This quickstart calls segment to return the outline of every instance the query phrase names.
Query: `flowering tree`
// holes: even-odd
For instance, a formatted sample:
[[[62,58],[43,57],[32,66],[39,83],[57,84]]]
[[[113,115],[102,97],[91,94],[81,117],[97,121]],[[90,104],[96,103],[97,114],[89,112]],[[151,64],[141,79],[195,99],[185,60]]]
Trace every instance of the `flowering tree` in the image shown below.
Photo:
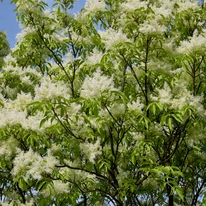
[[[13,0],[17,7],[16,12],[23,31],[17,35],[17,44],[6,58],[0,73],[0,189],[1,205],[97,205],[131,205],[189,205],[206,204],[206,142],[205,138],[206,126],[205,95],[206,83],[206,64],[205,53],[206,49],[205,8],[196,1],[166,0],[87,0],[85,8],[75,15],[71,15],[70,10],[73,6],[75,0],[55,0],[52,10],[46,10],[48,4],[39,0]]]

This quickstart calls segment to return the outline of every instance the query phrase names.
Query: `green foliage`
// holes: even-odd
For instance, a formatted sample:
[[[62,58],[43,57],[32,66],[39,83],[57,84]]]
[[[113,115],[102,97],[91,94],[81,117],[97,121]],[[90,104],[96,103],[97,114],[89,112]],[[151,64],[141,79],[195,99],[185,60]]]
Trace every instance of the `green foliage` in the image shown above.
[[[0,86],[0,196],[2,205],[95,205],[138,206],[147,205],[204,205],[206,184],[205,159],[206,148],[205,133],[206,129],[205,80],[206,50],[205,9],[194,1],[166,1],[116,0],[88,1],[84,8],[75,16],[69,13],[75,2],[71,1],[56,0],[51,11],[46,10],[48,5],[43,1],[29,0],[12,0],[16,5],[17,18],[22,23],[22,32],[17,35],[18,42],[1,65]],[[2,32],[2,47],[10,50]],[[4,52],[2,59],[8,54]]]
[[[10,53],[10,49],[9,44],[6,38],[6,34],[5,33],[1,31],[0,34],[0,69],[2,66],[4,61],[4,57]]]

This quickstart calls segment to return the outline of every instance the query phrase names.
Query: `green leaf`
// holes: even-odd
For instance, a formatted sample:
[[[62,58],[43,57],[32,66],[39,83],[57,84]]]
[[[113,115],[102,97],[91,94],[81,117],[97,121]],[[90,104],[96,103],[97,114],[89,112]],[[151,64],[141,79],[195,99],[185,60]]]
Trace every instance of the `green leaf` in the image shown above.
[[[28,190],[27,189],[27,184],[23,177],[20,177],[18,181],[18,186],[24,191]]]
[[[176,187],[176,191],[181,200],[184,202],[184,196],[183,189],[179,187]]]
[[[37,184],[37,190],[41,191],[42,190],[46,187],[47,182],[44,180],[40,180],[42,181],[38,181]]]
[[[183,122],[183,118],[181,114],[180,113],[177,113],[170,115],[177,121],[181,123]]]
[[[173,129],[172,124],[172,118],[168,116],[167,120],[167,124],[170,130],[172,130]]]
[[[132,154],[131,159],[131,161],[135,166],[136,162],[136,158],[135,154]]]
[[[43,118],[40,123],[40,127],[41,127],[45,124],[44,123],[50,118],[47,116]]]

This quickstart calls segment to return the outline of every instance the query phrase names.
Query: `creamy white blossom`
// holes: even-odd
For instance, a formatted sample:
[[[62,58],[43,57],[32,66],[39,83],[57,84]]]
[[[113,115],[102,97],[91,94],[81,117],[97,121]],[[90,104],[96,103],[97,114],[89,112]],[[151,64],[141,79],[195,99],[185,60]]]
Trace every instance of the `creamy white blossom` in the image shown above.
[[[82,153],[88,158],[90,162],[95,163],[95,159],[97,155],[101,155],[101,148],[100,141],[99,139],[93,144],[88,142],[84,143],[81,143],[80,146]]]
[[[154,101],[158,101],[163,104],[170,104],[171,102],[172,97],[173,97],[170,86],[166,83],[165,83],[163,88],[159,89],[157,89],[158,93],[158,96],[156,97],[151,97]]]
[[[56,82],[54,82],[48,77],[43,77],[41,81],[40,87],[38,84],[35,88],[35,96],[34,100],[38,101],[46,99],[54,99],[60,96],[69,99],[70,95],[69,93],[69,89],[65,83],[60,81]]]
[[[165,18],[166,18],[171,16],[172,14],[172,10],[167,8],[164,8],[165,5],[164,4],[160,7],[153,6],[151,7],[154,12],[156,16],[156,19],[161,20],[163,15]]]
[[[199,35],[197,30],[195,30],[192,37],[187,40],[183,40],[177,50],[179,53],[183,54],[187,54],[194,53],[198,51],[205,51],[206,49],[206,31],[205,28],[201,34],[200,33]]]
[[[38,112],[32,115],[28,115],[26,109],[26,108],[32,101],[31,93],[27,94],[22,93],[17,95],[17,98],[13,101],[4,102],[4,106],[0,111],[0,120],[1,118],[0,124],[0,128],[3,127],[17,125],[21,125],[21,127],[27,130],[31,130],[36,131],[43,132],[46,128],[56,124],[57,123],[55,120],[52,122],[48,120],[49,121],[46,121],[42,127],[40,127],[40,123],[44,116],[43,112]]]
[[[43,11],[43,14],[46,16],[44,17],[48,17],[52,18],[52,14],[50,9],[47,9]]]
[[[111,28],[105,31],[101,31],[99,30],[98,32],[100,36],[102,41],[105,45],[106,49],[110,49],[121,43],[130,42],[131,42],[131,40],[127,38],[126,34],[125,34],[120,30],[117,31]]]
[[[167,0],[158,0],[157,5],[159,1],[159,4],[162,6],[158,8],[162,8],[162,10],[166,9],[167,11],[167,9],[172,10],[173,9],[175,4],[181,1],[177,0],[173,0],[175,1]]]
[[[193,0],[191,1],[180,1],[178,0],[177,2],[178,6],[177,11],[179,12],[192,10],[196,10],[200,9],[200,5],[199,5],[198,1]]]
[[[27,84],[31,85],[32,83],[32,81],[31,81],[29,76],[25,76],[22,78],[21,79],[24,84]]]
[[[13,110],[4,108],[0,111],[0,117],[1,121],[0,122],[0,128],[7,126],[20,125],[25,121],[26,113],[26,111],[19,111],[16,109],[11,109]]]
[[[120,103],[114,103],[111,107],[110,111],[114,117],[116,117],[120,116],[124,114],[126,109],[124,104]]]
[[[182,88],[178,89],[177,91],[178,91],[177,95],[173,98],[172,97],[170,104],[171,102],[171,107],[175,109],[181,109],[185,106],[187,106],[189,105],[195,108],[200,115],[204,115],[205,111],[202,104],[203,98],[202,96],[195,96],[189,91],[185,88],[186,87],[180,83],[179,84],[177,87],[180,87],[182,85]],[[176,84],[178,84],[177,82]]]
[[[175,53],[175,49],[173,48],[175,48],[175,44],[173,39],[168,39],[170,40],[165,40],[162,45],[162,47],[166,52]]]
[[[91,54],[92,55],[87,56],[86,60],[85,61],[86,64],[90,65],[94,65],[100,63],[101,60],[103,56],[103,53],[100,51],[99,51],[95,48]]]
[[[18,153],[13,162],[14,166],[12,170],[12,175],[15,176],[19,175],[20,174],[24,176],[29,179],[31,177],[38,180],[42,178],[42,174],[48,173],[46,174],[51,174],[56,164],[57,165],[58,164],[58,160],[52,155],[50,151],[48,153],[45,157],[41,157],[38,153],[34,152],[30,147],[29,151],[26,152],[19,150]]]
[[[7,85],[4,89],[4,91],[7,95],[7,98],[12,99],[16,97],[14,96],[16,96],[18,92],[17,88],[12,88],[8,86]]]
[[[35,200],[31,199],[30,200],[25,202],[25,204],[19,202],[20,201],[16,202],[12,200],[10,203],[0,201],[0,205],[3,206],[13,206],[17,204],[18,203],[18,206],[34,206],[34,201]]]
[[[121,11],[122,10],[126,12],[133,12],[137,9],[142,8],[146,9],[148,5],[148,1],[146,0],[147,1],[133,0],[127,0],[127,1],[120,4]]]
[[[43,133],[45,129],[54,125],[58,122],[55,119],[52,123],[50,120],[45,121],[43,125],[40,127],[41,120],[45,117],[44,116],[43,112],[38,111],[35,115],[29,116],[23,120],[25,121],[23,122],[22,123],[22,127],[27,130],[37,131],[41,133],[42,131]]]
[[[5,206],[24,205],[30,206],[46,204],[64,204],[76,205],[86,198],[89,204],[102,205],[108,201],[108,205],[129,205],[138,194],[142,204],[150,203],[154,198],[146,198],[151,192],[162,197],[154,203],[158,204],[167,203],[170,192],[160,190],[158,186],[168,183],[166,177],[171,173],[174,177],[169,189],[173,191],[174,201],[181,201],[181,189],[189,188],[183,199],[189,200],[192,189],[190,178],[197,188],[202,174],[198,174],[198,170],[204,170],[205,154],[203,150],[205,134],[205,74],[204,69],[206,65],[204,57],[206,46],[203,9],[194,0],[86,0],[85,6],[75,17],[70,14],[75,0],[56,0],[50,12],[42,0],[17,0],[17,12],[22,25],[22,33],[17,35],[17,44],[0,68],[0,176],[4,185],[0,187],[1,205]],[[188,179],[180,174],[181,167],[187,173]],[[177,160],[186,149],[186,155],[181,157],[176,168]],[[197,173],[187,172],[187,166]],[[177,184],[180,177],[184,184]],[[196,160],[195,164],[186,164],[191,161]],[[188,30],[196,29],[192,35]],[[181,188],[175,188],[176,184]],[[180,27],[185,25],[186,29]]]
[[[16,58],[14,58],[11,54],[11,53],[7,55],[4,59],[5,62],[7,66],[10,65],[12,65],[12,63],[16,63],[17,62]],[[12,49],[11,48],[11,50],[12,50]]]
[[[115,90],[114,85],[113,78],[111,77],[106,76],[102,74],[101,70],[98,69],[93,75],[92,77],[87,76],[84,81],[81,90],[81,96],[85,98],[96,98],[101,97],[102,93],[105,91],[110,91]]]
[[[164,33],[167,29],[167,27],[163,25],[160,25],[157,21],[157,19],[153,18],[151,19],[145,20],[145,22],[144,23],[140,25],[139,31],[144,34],[146,35],[155,34],[160,34]]]
[[[90,13],[99,11],[103,11],[105,8],[105,1],[103,0],[87,0],[85,6],[85,10]]]
[[[12,101],[10,101],[5,104],[5,108],[10,109],[14,109],[18,111],[24,111],[28,105],[32,102],[32,97],[31,93],[27,93],[27,94],[22,92],[20,93],[18,93],[16,99]]]
[[[17,42],[21,42],[25,37],[25,36],[29,35],[34,34],[36,33],[36,29],[33,27],[24,27],[26,28],[22,28],[22,32],[17,34],[16,36]]]
[[[69,182],[65,183],[60,180],[53,180],[54,191],[59,194],[64,193],[68,193],[69,191],[69,183],[67,183]]]
[[[131,134],[134,141],[140,141],[144,139],[145,138],[144,134],[143,134],[139,132],[132,132]]]
[[[139,97],[137,97],[136,101],[129,102],[127,105],[128,106],[128,110],[133,111],[135,111],[139,113],[139,112],[142,113],[142,109],[144,108],[144,104],[141,102]]]
[[[17,147],[19,143],[18,140],[12,137],[11,136],[8,140],[2,141],[0,143],[0,157],[4,155],[5,155],[6,158],[8,158],[14,153],[15,153]]]
[[[32,69],[31,67],[27,67],[26,69],[22,69],[24,68],[17,66],[12,66],[14,65],[10,64],[9,60],[10,61],[14,61],[12,59],[10,60],[10,58],[6,59],[6,66],[2,69],[6,72],[12,73],[14,75],[19,75],[21,80],[23,81],[25,77],[29,76],[30,75],[34,75],[38,78],[42,77],[40,76],[42,75],[38,73],[36,69]],[[16,61],[12,62],[14,63]]]

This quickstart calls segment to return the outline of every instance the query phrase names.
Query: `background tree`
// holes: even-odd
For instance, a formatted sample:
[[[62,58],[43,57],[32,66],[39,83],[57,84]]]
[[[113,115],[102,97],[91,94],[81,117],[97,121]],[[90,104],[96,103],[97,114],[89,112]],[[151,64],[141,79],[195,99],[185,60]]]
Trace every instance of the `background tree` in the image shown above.
[[[10,50],[9,44],[6,38],[6,34],[5,33],[1,31],[0,34],[0,67],[2,66],[4,59],[5,56],[9,54]]]
[[[197,1],[155,0],[142,1],[132,0],[108,0],[96,1],[88,0],[84,8],[77,16],[69,13],[75,1],[69,0],[56,0],[52,10],[46,10],[47,4],[42,1],[12,0],[17,6],[17,16],[22,26],[22,32],[17,36],[18,42],[10,55],[7,56],[0,77],[1,104],[0,113],[0,175],[0,193],[2,205],[121,205],[191,205],[206,204],[205,189],[206,184],[205,157],[205,53],[206,38],[205,21],[206,10]]]

